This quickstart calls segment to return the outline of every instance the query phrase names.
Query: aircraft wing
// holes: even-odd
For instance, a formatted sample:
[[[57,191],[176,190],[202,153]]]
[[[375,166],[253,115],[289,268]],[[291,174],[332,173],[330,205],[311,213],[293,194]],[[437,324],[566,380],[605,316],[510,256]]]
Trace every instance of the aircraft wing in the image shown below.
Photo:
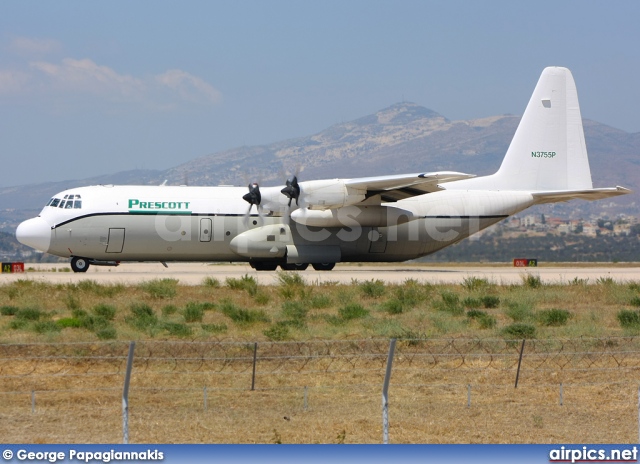
[[[344,181],[346,187],[361,190],[366,190],[366,196],[371,197],[375,195],[380,195],[383,202],[392,202],[411,197],[437,191],[443,189],[438,184],[475,177],[475,175],[449,171],[436,172],[383,176],[350,179]]]
[[[537,204],[562,202],[574,199],[580,199],[589,201],[598,200],[621,195],[632,193],[632,190],[618,186],[614,188],[602,188],[582,190],[539,191],[537,192],[531,192]]]

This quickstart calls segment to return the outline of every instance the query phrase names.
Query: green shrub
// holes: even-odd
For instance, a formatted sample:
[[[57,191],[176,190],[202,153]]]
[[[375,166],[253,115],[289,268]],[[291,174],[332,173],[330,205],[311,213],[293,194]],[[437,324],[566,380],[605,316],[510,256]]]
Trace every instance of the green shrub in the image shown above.
[[[468,297],[466,297],[462,302],[462,306],[465,308],[475,309],[476,308],[480,308],[482,305],[482,300],[478,298]]]
[[[37,308],[28,307],[26,308],[22,308],[18,310],[15,314],[16,319],[28,321],[37,321],[41,319],[44,315],[43,311]]]
[[[203,280],[203,286],[211,288],[218,288],[220,287],[220,283],[218,279],[211,277],[205,277]]]
[[[266,293],[262,292],[259,291],[254,297],[254,301],[259,305],[264,305],[268,304],[270,300],[270,296]]]
[[[496,296],[490,295],[486,295],[481,297],[482,304],[485,308],[489,309],[498,307],[500,303],[500,298]]]
[[[567,321],[573,316],[569,311],[562,309],[549,309],[538,312],[537,318],[541,325],[546,326],[561,326],[566,325]]]
[[[104,340],[109,340],[116,339],[117,337],[117,332],[116,328],[111,325],[109,325],[97,331],[96,330],[96,335],[99,339]]]
[[[109,326],[110,324],[108,320],[102,316],[97,316],[89,315],[80,319],[81,325],[89,331],[96,332],[104,328]]]
[[[530,339],[535,337],[536,332],[536,328],[532,325],[521,323],[514,323],[502,329],[503,336],[507,338],[514,339]]]
[[[464,314],[464,310],[460,304],[459,297],[457,294],[447,291],[443,291],[441,294],[441,301],[436,301],[434,304],[435,309],[441,311],[447,312],[455,316]]]
[[[69,310],[73,310],[78,309],[80,308],[80,304],[78,299],[72,294],[67,294],[65,300],[65,304]]]
[[[290,287],[305,287],[306,283],[303,278],[299,272],[278,272],[278,280],[281,286]]]
[[[59,332],[63,329],[53,321],[38,321],[33,324],[33,329],[36,333],[41,334]]]
[[[615,284],[615,282],[613,278],[611,277],[600,277],[596,280],[596,284],[606,286],[610,286]]]
[[[622,310],[618,311],[617,318],[622,328],[636,329],[640,329],[640,311],[635,311],[627,310]]]
[[[171,335],[179,337],[188,337],[192,335],[192,328],[183,323],[165,322],[162,324],[162,328],[168,332]]]
[[[306,320],[308,310],[302,302],[294,301],[285,301],[282,306],[282,316],[287,319],[302,321]]]
[[[362,305],[355,303],[351,303],[339,308],[338,313],[341,318],[346,321],[365,317],[369,315],[369,311],[365,309]]]
[[[226,324],[201,324],[201,327],[204,331],[212,333],[222,333],[227,332],[228,328]]]
[[[377,299],[383,295],[385,291],[385,286],[383,281],[379,280],[373,280],[369,281],[366,281],[360,284],[359,285],[360,290],[365,297]]]
[[[541,288],[542,284],[541,278],[537,275],[527,274],[526,276],[522,276],[523,285],[526,287],[534,289]]]
[[[276,323],[267,329],[262,332],[269,340],[276,341],[282,341],[286,340],[290,338],[289,328],[287,325],[280,323]]]
[[[204,316],[204,311],[201,305],[197,303],[189,302],[186,306],[182,313],[184,318],[187,323],[196,322],[201,322]]]
[[[237,307],[234,303],[227,300],[221,303],[220,308],[221,312],[238,324],[247,325],[259,322],[270,322],[269,318],[263,310],[249,310]]]
[[[72,311],[72,317],[79,319],[81,319],[87,316],[88,314],[85,310],[81,309],[75,309],[73,310]]]
[[[156,279],[139,284],[140,289],[148,293],[152,298],[159,299],[172,298],[176,296],[177,292],[177,286],[179,281],[176,279]]]
[[[531,319],[533,315],[532,307],[526,303],[520,302],[509,302],[507,310],[506,308],[505,314],[515,322],[522,322]]]
[[[392,298],[383,303],[382,309],[388,313],[393,315],[396,314],[400,314],[404,312],[404,306],[402,302],[397,298]]]
[[[258,288],[258,284],[255,278],[246,274],[239,279],[233,278],[226,278],[226,284],[230,289],[237,290],[244,290],[250,295],[254,296],[257,292]]]
[[[151,307],[143,303],[133,303],[130,308],[132,316],[126,317],[125,321],[130,325],[137,330],[145,332],[153,336],[158,325],[158,318]]]
[[[178,312],[178,307],[174,305],[165,305],[161,310],[162,315],[163,317],[167,317],[172,315]]]
[[[14,330],[18,330],[26,328],[29,324],[29,320],[19,319],[13,319],[9,324],[9,328]]]
[[[630,301],[630,305],[638,307],[640,307],[640,297],[638,296],[634,296],[636,297],[632,297]]]
[[[482,289],[490,285],[489,281],[485,278],[479,278],[472,276],[464,279],[462,285],[466,289],[470,291],[474,291]]]
[[[110,321],[114,319],[116,314],[116,308],[111,305],[101,303],[93,307],[92,311],[95,315],[100,316]]]
[[[481,329],[489,329],[494,327],[497,325],[497,321],[495,317],[491,315],[486,314],[476,319]]]
[[[421,288],[418,283],[414,280],[406,280],[403,285],[396,288],[394,292],[397,299],[401,301],[404,306],[407,307],[412,308],[418,305],[420,301],[424,298],[423,292]]]
[[[131,312],[134,317],[139,318],[154,317],[155,315],[154,311],[149,305],[142,303],[133,303],[130,307]]]
[[[468,318],[476,321],[481,329],[487,329],[495,327],[497,321],[495,317],[490,315],[483,311],[475,309],[467,311],[467,316]]]
[[[324,294],[315,294],[310,297],[308,301],[310,308],[317,309],[322,309],[330,307],[332,304],[332,300],[328,295]]]
[[[83,323],[80,319],[73,317],[69,317],[71,318],[62,318],[56,321],[56,323],[59,327],[64,328],[79,328],[83,327]]]
[[[16,314],[18,312],[19,308],[14,306],[3,306],[1,307],[0,308],[0,314],[4,316],[12,316]]]

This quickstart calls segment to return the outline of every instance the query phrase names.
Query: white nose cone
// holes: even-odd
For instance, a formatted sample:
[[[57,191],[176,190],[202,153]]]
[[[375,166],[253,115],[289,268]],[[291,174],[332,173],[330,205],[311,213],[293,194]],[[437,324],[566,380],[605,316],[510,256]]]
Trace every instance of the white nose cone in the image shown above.
[[[49,250],[51,238],[51,227],[46,221],[39,217],[36,217],[23,222],[19,225],[16,231],[16,237],[19,242],[30,247],[45,252]]]

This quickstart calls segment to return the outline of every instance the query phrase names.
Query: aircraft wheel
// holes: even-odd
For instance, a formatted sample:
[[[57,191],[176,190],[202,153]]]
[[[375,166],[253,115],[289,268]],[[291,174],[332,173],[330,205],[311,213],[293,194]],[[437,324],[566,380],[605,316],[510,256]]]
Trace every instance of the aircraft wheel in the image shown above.
[[[287,271],[302,271],[306,270],[309,264],[307,263],[298,263],[296,264],[290,263],[286,264],[280,264],[281,269]]]
[[[332,270],[335,266],[335,263],[313,263],[312,265],[315,270],[318,271],[328,271]]]
[[[82,272],[86,272],[88,269],[90,265],[88,260],[84,258],[78,257],[73,257],[71,260],[71,267],[74,273]]]
[[[257,271],[275,271],[277,268],[278,264],[273,262],[254,262],[250,263],[251,267]]]

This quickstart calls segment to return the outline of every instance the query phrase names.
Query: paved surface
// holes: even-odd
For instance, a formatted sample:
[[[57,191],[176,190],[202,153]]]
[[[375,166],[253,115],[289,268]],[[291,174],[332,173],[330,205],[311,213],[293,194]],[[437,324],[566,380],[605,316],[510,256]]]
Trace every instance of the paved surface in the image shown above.
[[[326,272],[315,271],[311,268],[300,273],[309,284],[320,283],[329,281],[348,284],[355,280],[361,281],[379,279],[389,283],[400,283],[408,279],[415,279],[421,282],[440,283],[461,283],[466,278],[473,276],[487,279],[498,284],[520,283],[523,276],[530,274],[539,276],[544,283],[566,283],[575,278],[588,279],[588,283],[594,283],[600,278],[610,277],[617,281],[640,281],[640,266],[564,267],[515,268],[509,265],[479,266],[466,267],[462,265],[440,265],[429,263],[423,264],[368,265],[340,264],[332,271]],[[165,278],[178,279],[182,285],[199,285],[206,276],[216,278],[223,284],[227,277],[238,278],[246,274],[252,275],[263,285],[276,284],[277,280],[277,272],[257,272],[247,265],[239,264],[175,263],[169,263],[167,269],[159,263],[126,263],[116,267],[104,267],[92,266],[87,273],[74,274],[66,271],[70,269],[68,264],[25,264],[25,269],[32,269],[22,274],[0,274],[0,285],[20,279],[28,279],[56,283],[72,283],[88,279],[101,283],[137,283],[154,279]]]

